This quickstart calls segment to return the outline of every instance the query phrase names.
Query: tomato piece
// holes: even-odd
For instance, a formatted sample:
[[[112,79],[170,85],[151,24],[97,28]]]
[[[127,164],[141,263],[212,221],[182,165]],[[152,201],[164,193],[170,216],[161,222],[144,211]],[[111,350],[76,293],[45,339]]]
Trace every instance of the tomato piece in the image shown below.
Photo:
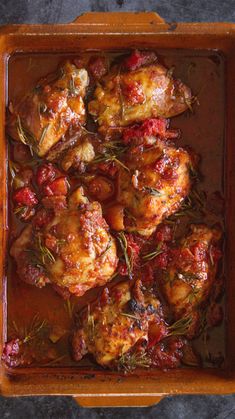
[[[108,69],[108,65],[107,61],[105,57],[97,56],[92,56],[89,61],[88,64],[88,69],[91,74],[95,79],[99,79],[105,75],[107,73]]]
[[[165,324],[163,323],[154,323],[150,325],[148,337],[148,348],[150,348],[154,346],[163,338],[167,335],[167,329]]]
[[[61,177],[57,178],[51,182],[47,183],[48,184],[44,186],[43,191],[43,195],[50,197],[51,196],[63,196],[67,195],[69,186],[67,178],[68,177]]]
[[[132,71],[136,70],[142,66],[150,64],[156,61],[157,61],[157,57],[155,53],[150,51],[140,51],[136,50],[132,52],[130,56],[125,59],[123,64],[125,69]]]
[[[49,163],[39,166],[39,167],[36,174],[36,181],[38,186],[40,187],[46,183],[52,181],[56,177],[57,171],[54,166],[50,163]]]
[[[167,368],[175,368],[179,366],[183,355],[183,348],[185,344],[185,340],[181,337],[176,336],[175,338],[174,336],[162,340],[154,346],[149,350],[149,355],[152,361],[152,365],[162,369]]]
[[[136,140],[144,142],[144,139],[151,137],[159,137],[163,139],[174,139],[178,137],[181,131],[177,130],[168,130],[169,122],[167,119],[161,118],[150,118],[139,124],[135,124],[130,127],[126,128],[123,133],[123,140],[125,144],[129,144],[132,140],[136,141]]]
[[[27,187],[23,187],[15,191],[13,195],[13,201],[19,205],[22,206],[34,206],[38,204],[38,200],[35,193],[31,188]]]

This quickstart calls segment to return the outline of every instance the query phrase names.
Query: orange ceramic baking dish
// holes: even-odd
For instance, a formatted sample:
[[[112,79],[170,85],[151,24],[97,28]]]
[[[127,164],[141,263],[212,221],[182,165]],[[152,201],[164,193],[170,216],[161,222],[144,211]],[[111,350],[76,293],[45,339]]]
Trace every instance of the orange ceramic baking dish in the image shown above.
[[[5,269],[7,257],[7,150],[5,138],[5,108],[7,101],[8,60],[14,54],[43,54],[72,54],[91,50],[122,51],[138,48],[171,51],[205,51],[209,54],[218,53],[223,59],[225,111],[225,119],[221,113],[217,114],[218,122],[222,117],[225,130],[223,145],[224,179],[226,234],[226,361],[224,369],[216,369],[184,368],[165,372],[160,370],[144,371],[127,376],[118,373],[89,368],[63,367],[36,367],[11,370],[1,364],[0,371],[0,393],[6,396],[39,395],[72,395],[82,406],[144,406],[154,404],[166,395],[179,394],[204,394],[208,393],[219,394],[231,393],[235,391],[235,352],[234,348],[235,336],[235,254],[234,250],[235,234],[235,140],[235,24],[225,23],[193,23],[167,24],[156,13],[88,13],[77,18],[72,24],[54,25],[13,25],[0,28],[0,91],[1,95],[0,122],[0,193],[1,197],[0,224],[1,258],[0,262],[1,278],[0,287],[1,303],[0,326],[0,352],[6,338],[7,322],[7,277]],[[208,148],[213,150],[213,137],[204,137]],[[207,123],[212,124],[209,113],[207,113]]]

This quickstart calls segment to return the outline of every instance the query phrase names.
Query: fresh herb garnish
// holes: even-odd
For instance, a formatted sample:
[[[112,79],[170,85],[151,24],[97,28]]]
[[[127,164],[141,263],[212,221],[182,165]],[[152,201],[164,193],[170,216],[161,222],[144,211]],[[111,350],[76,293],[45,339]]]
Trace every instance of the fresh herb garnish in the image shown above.
[[[130,247],[128,248],[128,244],[126,237],[124,232],[121,232],[117,234],[117,238],[119,242],[120,246],[122,250],[125,261],[128,271],[129,276],[131,276],[133,268],[133,266],[132,250]],[[129,257],[128,252],[128,250],[129,248],[130,250],[131,254]]]
[[[125,353],[121,355],[117,362],[117,366],[118,370],[123,370],[127,373],[130,373],[138,367],[145,368],[149,368],[151,364],[151,360],[145,352],[137,353],[138,352],[130,354],[131,353]]]
[[[139,318],[134,315],[127,313],[121,312],[120,314],[123,316],[133,319],[137,320],[141,320]]]
[[[43,142],[47,133],[48,130],[50,126],[50,124],[47,125],[47,126],[43,128],[39,141],[38,145],[40,146]]]
[[[46,332],[48,332],[49,327],[47,322],[45,319],[43,320],[40,319],[38,314],[36,314],[33,318],[31,323],[29,326],[19,327],[15,321],[12,322],[12,327],[13,331],[22,342],[27,344],[33,340]]]
[[[42,243],[42,239],[41,235],[38,235],[36,240],[37,254],[43,266],[47,264],[49,261],[49,263],[53,263],[55,262],[55,258],[54,256],[46,245]]]
[[[149,261],[153,259],[157,256],[161,254],[162,253],[163,253],[162,247],[162,243],[159,243],[156,249],[156,250],[153,251],[149,253],[143,255],[142,258],[145,261]]]
[[[21,142],[24,144],[29,146],[32,156],[33,154],[33,150],[37,148],[37,141],[33,134],[27,129],[22,126],[21,120],[19,115],[17,115],[17,130],[18,136]]]
[[[172,325],[168,326],[168,332],[169,330],[168,336],[178,336],[187,334],[192,323],[192,317],[190,316],[186,316],[188,317],[184,317],[178,320],[174,323]]]
[[[149,193],[150,195],[159,196],[163,195],[163,193],[157,189],[152,187],[148,187],[146,186],[141,189],[145,192]]]

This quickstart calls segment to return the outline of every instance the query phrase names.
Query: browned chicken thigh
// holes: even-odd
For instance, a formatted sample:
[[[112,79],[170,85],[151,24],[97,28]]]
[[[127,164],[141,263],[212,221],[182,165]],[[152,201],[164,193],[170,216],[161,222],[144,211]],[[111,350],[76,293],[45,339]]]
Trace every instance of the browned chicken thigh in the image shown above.
[[[120,206],[124,209],[123,214],[127,213],[123,227],[128,231],[134,231],[144,235],[149,236],[162,221],[179,209],[180,205],[189,192],[191,187],[190,170],[194,164],[194,157],[186,150],[167,141],[167,135],[173,134],[173,132],[164,132],[164,138],[159,133],[154,135],[142,136],[137,140],[134,138],[135,132],[141,133],[142,126],[135,126],[129,140],[130,146],[124,154],[123,160],[124,164],[119,168],[117,197],[118,205],[112,207],[108,213],[108,220],[114,229],[117,214],[120,214]],[[153,125],[159,124],[159,119],[154,119],[145,121]],[[165,120],[160,120],[160,124],[165,124]]]
[[[86,114],[83,100],[89,81],[88,72],[83,68],[78,68],[69,61],[66,61],[58,70],[55,74],[48,77],[40,81],[36,87],[30,92],[17,104],[13,104],[10,108],[10,114],[7,126],[7,131],[12,138],[28,145],[40,156],[44,156],[61,138],[67,131],[70,126],[76,129],[86,121]]]
[[[81,314],[80,321],[80,328],[74,333],[73,340],[73,349],[74,359],[78,361],[87,353],[91,353],[99,364],[103,366],[117,367],[119,360],[138,342],[143,340],[148,341],[148,335],[152,324],[161,328],[161,305],[158,299],[152,290],[148,290],[142,286],[141,280],[137,280],[134,284],[129,281],[120,283],[114,286],[110,291],[106,288],[99,299],[90,306]]]
[[[88,108],[90,113],[98,123],[100,132],[105,134],[109,128],[123,127],[138,121],[142,121],[147,118],[155,117],[159,117],[169,118],[184,112],[188,107],[191,100],[191,92],[188,87],[178,80],[174,79],[168,69],[157,62],[157,57],[152,53],[148,54],[136,51],[129,57],[129,61],[124,61],[121,66],[114,66],[106,77],[100,80],[94,93],[94,99],[89,103]],[[139,58],[135,59],[135,54],[139,54]],[[139,60],[139,65],[135,63]]]
[[[216,283],[216,277],[218,265],[218,261],[222,255],[218,245],[221,238],[221,231],[214,228],[210,228],[205,225],[192,225],[190,234],[182,239],[180,245],[176,248],[171,250],[169,263],[165,270],[157,272],[157,280],[160,284],[164,296],[172,311],[175,320],[184,318],[188,318],[190,323],[189,332],[189,336],[194,336],[198,331],[200,327],[200,319],[201,315],[200,310],[207,300],[211,292],[212,288]]]
[[[118,259],[117,259],[115,242],[109,232],[108,226],[102,216],[101,205],[97,202],[90,203],[84,195],[82,189],[80,188],[71,195],[69,202],[69,207],[56,212],[41,229],[33,226],[26,227],[19,237],[13,244],[11,250],[11,255],[16,259],[18,274],[22,280],[31,284],[41,287],[49,282],[67,290],[71,293],[78,296],[83,295],[88,289],[104,284],[110,280],[116,268]]]

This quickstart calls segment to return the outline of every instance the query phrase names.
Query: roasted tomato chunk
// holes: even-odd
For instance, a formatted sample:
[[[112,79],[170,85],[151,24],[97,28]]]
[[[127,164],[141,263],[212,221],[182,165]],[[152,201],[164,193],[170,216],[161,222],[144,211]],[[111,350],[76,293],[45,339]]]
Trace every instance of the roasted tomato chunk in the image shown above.
[[[50,163],[46,164],[44,164],[38,168],[36,175],[36,181],[38,186],[40,187],[45,184],[55,179],[56,175],[56,170],[52,164]]]
[[[66,177],[60,177],[48,183],[43,189],[43,194],[46,196],[63,196],[67,195],[69,186],[68,181]]]
[[[154,52],[148,51],[140,51],[136,50],[131,53],[131,55],[124,60],[124,68],[130,71],[132,71],[136,70],[141,67],[141,66],[150,64],[156,61],[158,59],[157,58]]]
[[[34,206],[38,204],[38,200],[35,193],[31,188],[27,187],[23,187],[15,191],[13,195],[13,201],[18,204],[22,206]]]
[[[97,56],[92,56],[89,61],[88,64],[88,68],[89,72],[94,78],[98,80],[106,74],[108,70],[108,63],[105,57]]]

